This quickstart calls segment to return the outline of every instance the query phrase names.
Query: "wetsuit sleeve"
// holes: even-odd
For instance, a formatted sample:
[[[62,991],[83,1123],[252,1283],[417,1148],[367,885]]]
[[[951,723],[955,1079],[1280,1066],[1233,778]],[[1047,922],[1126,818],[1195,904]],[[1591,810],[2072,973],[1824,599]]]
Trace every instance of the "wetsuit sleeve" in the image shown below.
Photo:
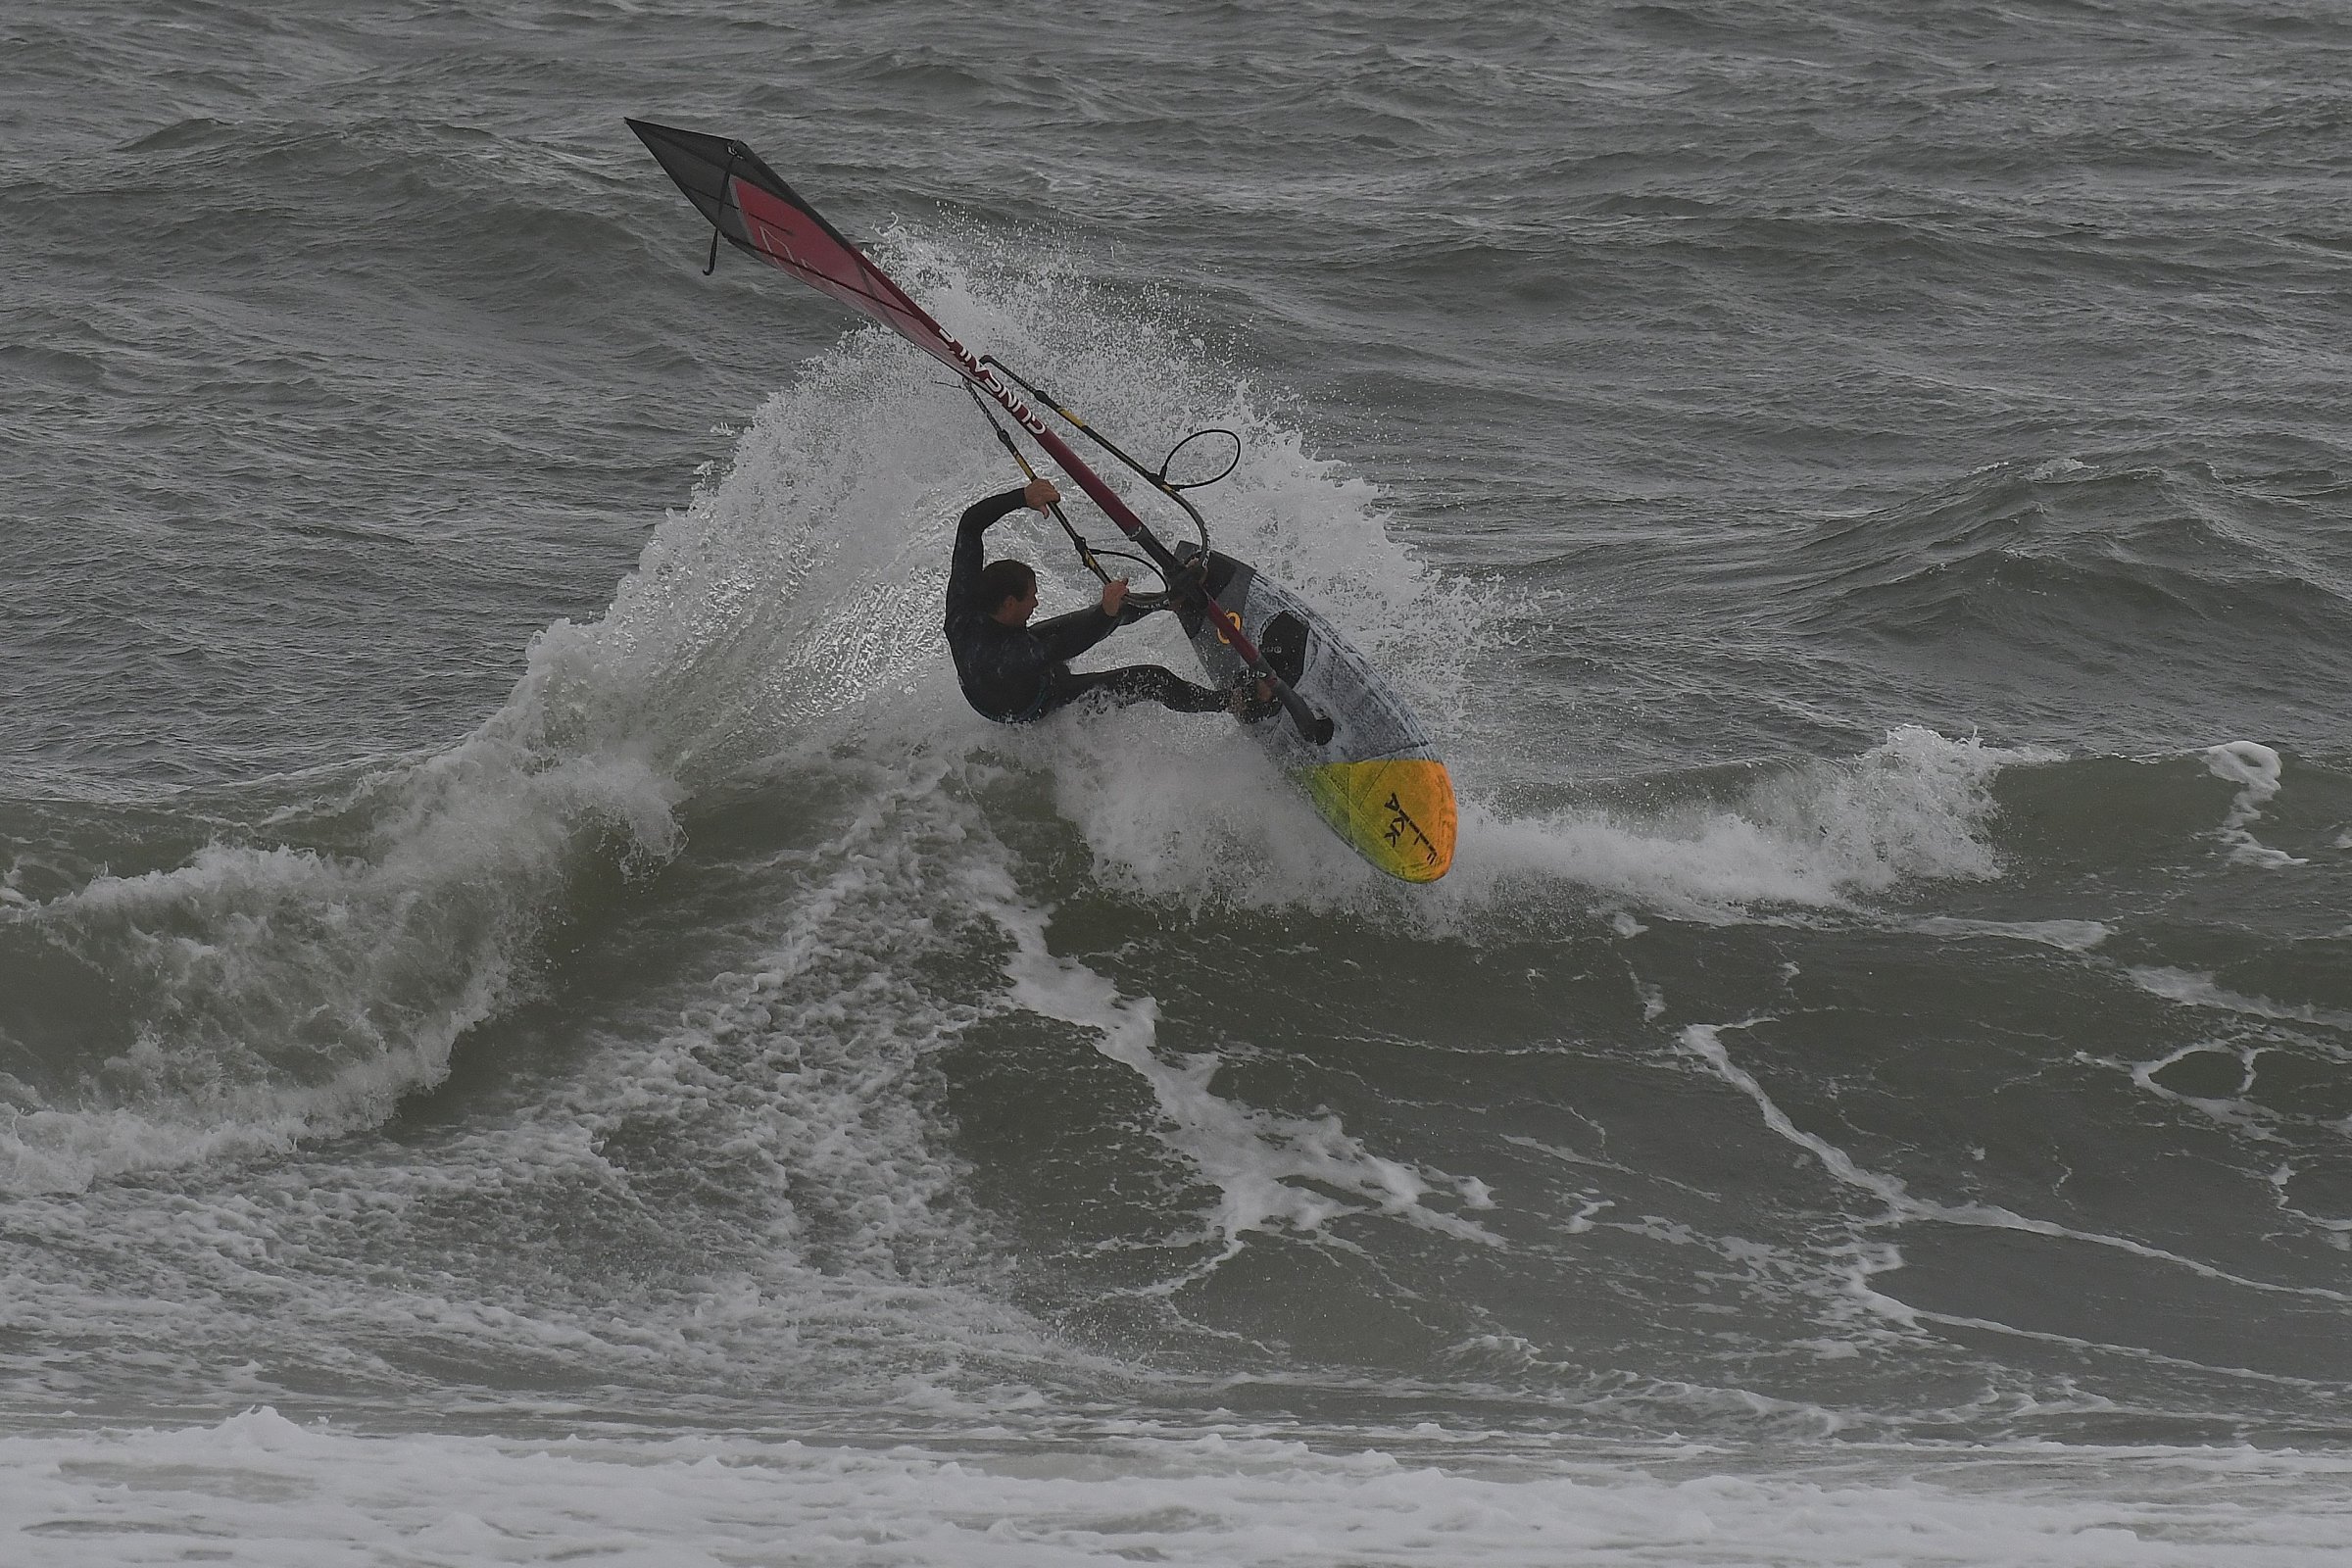
[[[984,564],[982,539],[986,529],[1023,504],[1024,490],[1017,488],[974,503],[958,518],[946,598],[947,618],[951,623],[961,613],[979,612],[980,578]]]

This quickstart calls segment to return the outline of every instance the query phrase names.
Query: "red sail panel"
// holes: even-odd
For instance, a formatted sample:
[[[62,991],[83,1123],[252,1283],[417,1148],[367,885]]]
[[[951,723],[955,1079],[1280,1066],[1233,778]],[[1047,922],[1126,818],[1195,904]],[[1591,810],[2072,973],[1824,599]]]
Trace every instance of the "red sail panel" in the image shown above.
[[[937,322],[812,209],[765,190],[738,174],[729,183],[742,220],[747,247],[761,258],[850,307],[890,327],[962,374],[972,373],[958,346],[953,347]]]

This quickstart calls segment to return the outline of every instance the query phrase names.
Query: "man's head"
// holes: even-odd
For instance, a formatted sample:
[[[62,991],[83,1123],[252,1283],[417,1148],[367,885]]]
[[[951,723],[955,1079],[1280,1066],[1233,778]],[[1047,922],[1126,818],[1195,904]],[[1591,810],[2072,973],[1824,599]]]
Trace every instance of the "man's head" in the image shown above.
[[[980,575],[980,599],[988,614],[1000,623],[1012,626],[1026,626],[1038,604],[1035,572],[1026,564],[1015,560],[1001,560],[989,564]]]

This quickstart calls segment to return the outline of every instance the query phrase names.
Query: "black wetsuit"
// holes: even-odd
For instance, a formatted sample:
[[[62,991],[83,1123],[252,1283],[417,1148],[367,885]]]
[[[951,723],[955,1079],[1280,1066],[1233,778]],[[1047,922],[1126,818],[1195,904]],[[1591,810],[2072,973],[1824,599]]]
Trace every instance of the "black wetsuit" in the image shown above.
[[[959,517],[946,598],[944,627],[964,695],[977,712],[1001,722],[1027,722],[1095,692],[1115,706],[1151,701],[1180,711],[1212,711],[1228,707],[1228,694],[1192,684],[1159,665],[1140,665],[1078,675],[1066,663],[1141,613],[1131,609],[1114,618],[1096,606],[1026,627],[1001,624],[980,602],[984,531],[1024,503],[1024,491],[1017,489],[975,503]]]

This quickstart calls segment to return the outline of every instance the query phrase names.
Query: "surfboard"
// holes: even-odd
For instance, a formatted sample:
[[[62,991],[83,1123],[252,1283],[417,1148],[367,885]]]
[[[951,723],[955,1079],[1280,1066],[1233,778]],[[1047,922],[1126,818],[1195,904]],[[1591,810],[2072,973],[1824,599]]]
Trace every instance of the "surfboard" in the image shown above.
[[[1313,710],[1332,720],[1329,738],[1318,745],[1291,725],[1271,718],[1250,726],[1339,836],[1375,867],[1407,882],[1433,882],[1449,868],[1455,848],[1456,807],[1448,771],[1411,710],[1387,678],[1323,616],[1291,591],[1230,556],[1211,552],[1203,585],[1216,602],[1235,614],[1264,659]],[[1195,651],[1212,685],[1229,686],[1245,677],[1249,668],[1212,616],[1192,616],[1186,622]]]

